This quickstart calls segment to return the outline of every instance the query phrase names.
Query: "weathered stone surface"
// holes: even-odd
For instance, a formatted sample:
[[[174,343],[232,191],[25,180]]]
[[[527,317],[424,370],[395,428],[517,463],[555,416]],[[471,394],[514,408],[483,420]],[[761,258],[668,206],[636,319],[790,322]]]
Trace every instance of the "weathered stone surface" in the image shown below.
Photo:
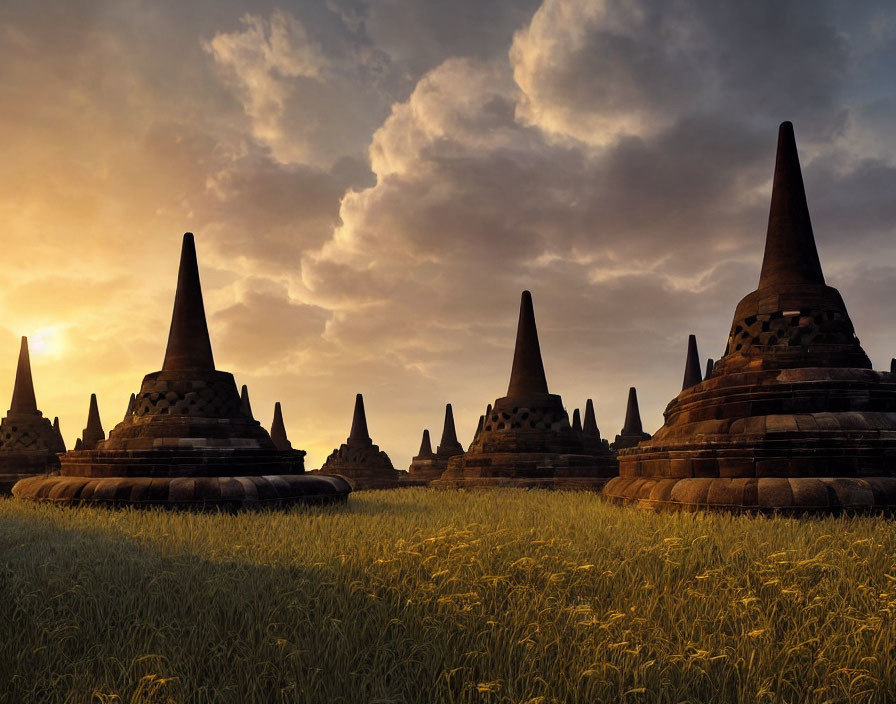
[[[27,337],[22,337],[13,394],[9,410],[0,423],[0,495],[8,494],[15,483],[24,477],[56,471],[60,465],[57,453],[66,451],[58,427],[58,420],[54,426],[38,409],[34,391]]]
[[[124,419],[90,450],[86,430],[84,440],[61,458],[61,476],[17,483],[12,492],[18,498],[76,503],[155,505],[190,507],[274,505],[308,501],[345,500],[351,488],[344,480],[304,476],[304,451],[279,449],[259,423],[246,413],[232,374],[215,370],[205,317],[193,236],[188,233],[184,238],[171,327],[162,371],[147,374]],[[91,417],[96,409],[92,400]]]
[[[357,394],[350,434],[346,442],[332,452],[318,472],[319,474],[340,476],[347,480],[354,490],[393,488],[399,487],[402,476],[394,467],[388,455],[373,443],[369,433],[362,394]]]
[[[665,408],[665,423],[652,439],[619,453],[620,478],[609,482],[604,493],[612,500],[659,508],[742,510],[785,513],[896,510],[896,373],[872,371],[839,293],[825,284],[813,236],[791,124],[784,123],[780,130],[768,232],[759,288],[738,303],[725,354],[703,381],[685,389]],[[675,483],[671,493],[645,501],[634,485],[635,478],[655,486],[672,478]]]
[[[466,453],[451,457],[440,479],[432,482],[431,486],[439,488],[506,486],[583,488],[598,489],[617,471],[615,459],[607,449],[599,455],[591,454],[586,450],[582,432],[574,430],[559,395],[549,393],[540,351],[531,296],[527,290],[522,295],[516,343],[510,381],[507,394],[488,406],[482,424]]]

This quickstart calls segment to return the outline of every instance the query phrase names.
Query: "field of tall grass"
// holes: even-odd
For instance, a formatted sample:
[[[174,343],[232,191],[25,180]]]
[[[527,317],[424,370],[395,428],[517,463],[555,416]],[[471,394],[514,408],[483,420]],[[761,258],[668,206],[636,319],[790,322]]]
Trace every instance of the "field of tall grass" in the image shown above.
[[[610,506],[595,494],[508,490],[456,493],[419,489],[355,493],[346,505],[277,513],[201,514],[62,508],[0,500],[0,702],[484,702],[896,702],[896,522],[881,518],[794,519],[651,513]]]

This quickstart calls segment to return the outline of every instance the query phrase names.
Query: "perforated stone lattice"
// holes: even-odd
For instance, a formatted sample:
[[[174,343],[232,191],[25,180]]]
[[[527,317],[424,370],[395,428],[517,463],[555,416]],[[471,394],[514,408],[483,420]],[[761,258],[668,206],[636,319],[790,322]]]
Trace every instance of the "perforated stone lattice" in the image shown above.
[[[219,383],[209,384],[202,380],[184,382],[164,380],[145,381],[135,401],[133,415],[139,416],[156,415],[173,415],[203,417],[233,417],[240,415],[240,400],[231,384]]]
[[[0,451],[39,451],[54,452],[55,448],[51,446],[51,438],[53,434],[52,427],[47,420],[47,428],[36,427],[30,423],[26,425],[19,422],[3,423],[0,427]]]
[[[551,408],[537,408],[513,407],[509,412],[500,410],[493,411],[487,419],[483,430],[489,432],[539,430],[559,430],[565,427],[569,427],[568,413]]]
[[[804,309],[799,311],[776,312],[750,316],[733,326],[724,355],[734,352],[746,353],[752,346],[769,346],[788,347],[815,344],[857,345],[858,341],[852,323],[842,311]]]

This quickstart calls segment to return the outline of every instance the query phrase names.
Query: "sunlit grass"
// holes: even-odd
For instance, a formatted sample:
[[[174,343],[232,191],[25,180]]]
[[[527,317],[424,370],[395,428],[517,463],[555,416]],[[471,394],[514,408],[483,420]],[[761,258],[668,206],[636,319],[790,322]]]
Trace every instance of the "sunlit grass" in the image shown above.
[[[883,702],[896,700],[896,523],[881,518],[779,519],[637,512],[608,505],[595,494],[505,490],[460,493],[410,490],[356,493],[345,506],[288,512],[231,515],[65,509],[0,500],[0,702],[686,702]]]

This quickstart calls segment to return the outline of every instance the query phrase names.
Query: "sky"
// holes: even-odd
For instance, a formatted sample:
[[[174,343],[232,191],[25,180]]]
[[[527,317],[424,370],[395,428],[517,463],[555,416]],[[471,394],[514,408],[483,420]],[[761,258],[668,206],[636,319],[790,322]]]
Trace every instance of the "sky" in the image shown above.
[[[688,333],[696,333],[702,359],[721,356],[737,301],[756,287],[762,258],[778,123],[793,120],[820,257],[829,284],[840,290],[874,368],[887,369],[896,351],[896,70],[896,7],[891,2],[652,0],[312,0],[300,2],[213,0],[4,0],[0,5],[0,241],[5,265],[0,290],[0,404],[11,396],[20,335],[29,335],[38,406],[50,418],[57,415],[70,448],[86,423],[90,392],[96,392],[106,432],[120,421],[144,374],[160,369],[169,325],[182,233],[194,231],[216,364],[248,386],[255,416],[268,428],[278,399],[293,446],[307,450],[306,468],[316,468],[348,435],[355,393],[364,393],[371,436],[404,469],[427,427],[438,441],[446,402],[453,403],[459,439],[466,446],[486,405],[507,391],[521,290],[532,290],[548,384],[571,412],[592,397],[604,437],[620,432],[628,387],[637,386],[645,431],[660,427],[664,407],[681,389]]]

